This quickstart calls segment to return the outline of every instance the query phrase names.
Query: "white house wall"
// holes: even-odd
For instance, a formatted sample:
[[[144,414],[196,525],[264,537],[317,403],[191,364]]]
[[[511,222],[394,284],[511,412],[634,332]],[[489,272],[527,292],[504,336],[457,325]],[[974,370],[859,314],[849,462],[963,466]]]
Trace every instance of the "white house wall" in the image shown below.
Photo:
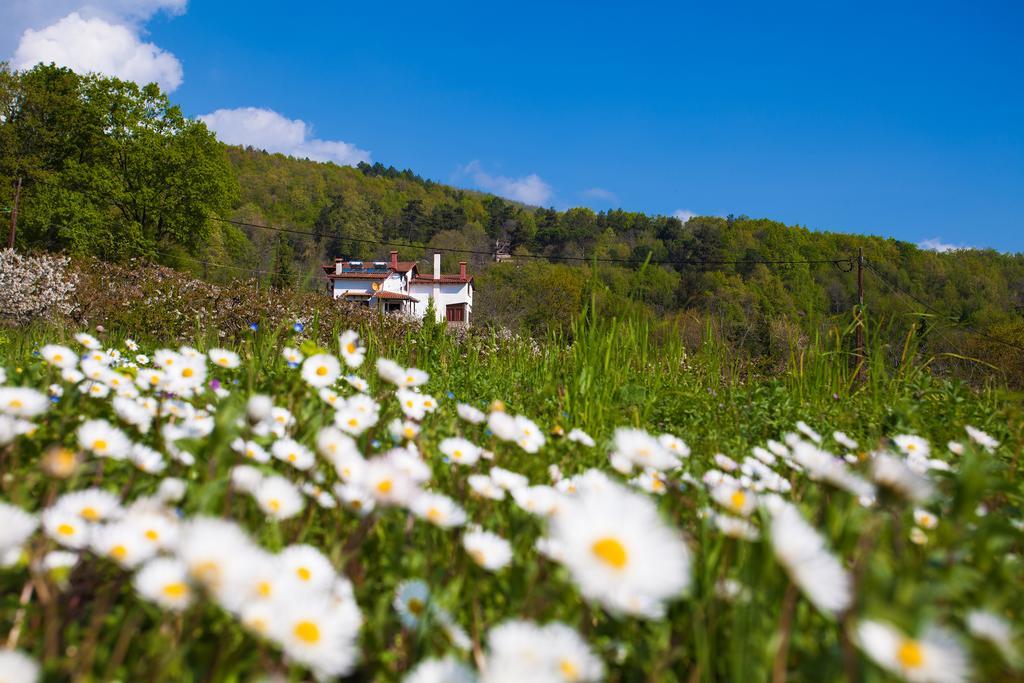
[[[466,303],[468,320],[472,320],[472,295],[469,283],[428,284],[424,283],[413,283],[410,288],[409,295],[417,299],[416,311],[419,318],[426,314],[429,299],[433,296],[435,300],[435,317],[438,322],[445,320],[447,305]]]

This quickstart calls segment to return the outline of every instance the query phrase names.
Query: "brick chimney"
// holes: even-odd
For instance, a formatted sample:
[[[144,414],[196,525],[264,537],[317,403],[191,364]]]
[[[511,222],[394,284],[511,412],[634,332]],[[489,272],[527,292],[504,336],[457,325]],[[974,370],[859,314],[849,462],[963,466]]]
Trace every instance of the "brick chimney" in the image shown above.
[[[441,272],[441,254],[435,252],[433,262],[433,280],[440,280]]]
[[[393,249],[390,253],[390,266],[393,270],[397,270],[398,266],[398,251]]]
[[[466,280],[467,276],[467,262],[461,261],[459,264],[459,271],[460,279]]]

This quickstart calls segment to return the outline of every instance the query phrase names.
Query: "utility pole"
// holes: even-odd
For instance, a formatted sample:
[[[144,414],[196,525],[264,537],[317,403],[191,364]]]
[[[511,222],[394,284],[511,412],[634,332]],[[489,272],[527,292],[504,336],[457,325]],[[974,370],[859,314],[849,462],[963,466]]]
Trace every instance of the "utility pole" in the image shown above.
[[[9,234],[7,246],[10,250],[14,248],[17,221],[17,217],[20,197],[20,193],[22,185],[22,179],[19,175],[17,181],[12,212],[11,213]]]
[[[864,263],[863,248],[858,248],[857,263],[857,292],[858,300],[856,330],[856,348],[857,362],[856,379],[860,380],[863,379],[863,367],[866,360],[865,353],[864,330],[864,301],[863,268]]]

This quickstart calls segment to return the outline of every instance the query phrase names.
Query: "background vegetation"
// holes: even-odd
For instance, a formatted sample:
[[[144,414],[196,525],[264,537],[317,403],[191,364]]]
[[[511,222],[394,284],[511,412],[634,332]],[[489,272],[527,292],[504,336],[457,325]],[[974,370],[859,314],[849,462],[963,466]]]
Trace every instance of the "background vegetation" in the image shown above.
[[[61,251],[116,261],[139,257],[180,268],[221,284],[245,274],[277,288],[320,289],[320,265],[336,257],[383,258],[396,242],[403,258],[425,258],[434,249],[447,249],[442,260],[447,271],[466,259],[477,279],[476,320],[538,335],[562,329],[593,299],[598,310],[651,322],[656,338],[680,338],[695,345],[708,333],[762,361],[766,368],[781,368],[812,339],[849,324],[856,299],[855,275],[831,263],[770,265],[755,262],[843,259],[862,248],[875,270],[866,275],[868,306],[876,320],[891,321],[893,349],[913,326],[933,367],[975,380],[996,373],[1020,385],[1024,370],[1024,255],[975,250],[938,254],[896,240],[822,232],[746,216],[678,218],[615,210],[600,213],[581,207],[564,211],[519,205],[497,197],[444,185],[380,164],[343,167],[219,144],[201,122],[188,120],[158,89],[41,65],[28,72],[0,71],[0,204],[10,207],[17,180],[23,181],[17,247]],[[495,263],[492,255],[499,240],[516,256],[511,263]],[[211,217],[316,234],[279,232],[215,220]],[[967,334],[964,327],[979,330],[989,337]]]

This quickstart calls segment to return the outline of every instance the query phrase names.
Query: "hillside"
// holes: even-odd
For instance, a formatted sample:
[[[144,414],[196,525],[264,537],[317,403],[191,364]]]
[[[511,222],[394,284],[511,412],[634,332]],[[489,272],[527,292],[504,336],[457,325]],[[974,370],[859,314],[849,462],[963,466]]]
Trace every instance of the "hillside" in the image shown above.
[[[677,218],[617,210],[596,213],[584,207],[561,211],[519,205],[488,194],[454,188],[379,164],[345,168],[219,144],[201,122],[189,120],[156,88],[42,66],[21,74],[3,71],[3,122],[0,133],[0,201],[9,206],[16,178],[23,178],[17,246],[121,260],[141,255],[221,283],[250,274],[275,287],[319,289],[318,265],[336,256],[380,259],[397,242],[403,259],[422,258],[432,250],[444,250],[445,270],[464,258],[477,278],[476,320],[541,335],[567,331],[568,321],[590,304],[600,313],[649,321],[656,337],[680,336],[693,347],[710,333],[771,368],[788,364],[813,337],[839,333],[841,350],[852,350],[851,324],[857,283],[849,259],[862,247],[871,267],[865,276],[869,342],[891,346],[893,362],[900,360],[905,334],[915,331],[923,359],[968,378],[995,372],[1019,379],[1024,375],[1024,257],[976,250],[938,254],[895,240],[816,231],[747,216]],[[516,255],[511,263],[496,264],[491,256],[499,239]],[[270,230],[214,220],[210,216],[291,231]]]

